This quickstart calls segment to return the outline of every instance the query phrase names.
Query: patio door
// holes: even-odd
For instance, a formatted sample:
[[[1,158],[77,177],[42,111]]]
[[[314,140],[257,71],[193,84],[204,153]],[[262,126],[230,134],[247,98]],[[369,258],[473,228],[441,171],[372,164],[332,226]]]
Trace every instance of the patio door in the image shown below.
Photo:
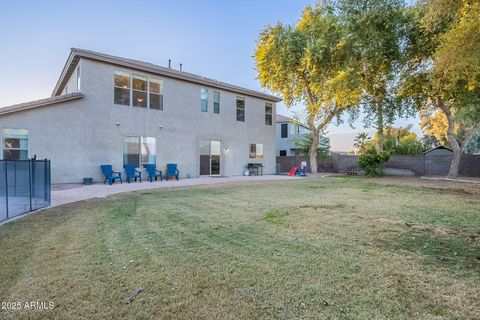
[[[220,175],[220,167],[221,161],[220,157],[221,153],[221,142],[216,140],[200,140],[199,144],[200,162],[200,175]]]

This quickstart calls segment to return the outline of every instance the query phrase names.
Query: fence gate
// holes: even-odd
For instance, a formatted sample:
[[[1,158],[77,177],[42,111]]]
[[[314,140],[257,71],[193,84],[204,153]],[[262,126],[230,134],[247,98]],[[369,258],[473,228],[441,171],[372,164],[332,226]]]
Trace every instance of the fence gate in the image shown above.
[[[49,206],[51,201],[51,164],[50,160],[0,160],[0,222],[7,220],[28,212]]]

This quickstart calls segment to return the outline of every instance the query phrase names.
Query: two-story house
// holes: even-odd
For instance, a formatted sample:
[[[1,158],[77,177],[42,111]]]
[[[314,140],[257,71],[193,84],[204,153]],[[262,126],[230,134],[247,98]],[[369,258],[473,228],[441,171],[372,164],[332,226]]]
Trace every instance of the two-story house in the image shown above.
[[[299,150],[294,141],[303,138],[307,134],[311,133],[311,131],[307,126],[300,123],[291,118],[282,115],[276,114],[276,156],[293,156],[304,155],[301,150]],[[328,137],[320,136],[319,148],[326,150],[330,150],[330,140]]]
[[[121,171],[125,163],[132,163],[141,168],[144,163],[155,163],[162,170],[167,163],[177,163],[182,176],[219,175],[241,175],[247,163],[260,163],[264,165],[264,173],[275,173],[275,127],[272,122],[275,114],[275,103],[281,101],[277,97],[199,76],[186,72],[143,62],[80,49],[72,49],[64,68],[50,98],[0,108],[1,147],[3,159],[48,158],[52,160],[52,183],[67,183],[80,182],[85,177],[93,177],[96,182],[104,180],[99,166],[103,164],[112,164],[114,169]]]

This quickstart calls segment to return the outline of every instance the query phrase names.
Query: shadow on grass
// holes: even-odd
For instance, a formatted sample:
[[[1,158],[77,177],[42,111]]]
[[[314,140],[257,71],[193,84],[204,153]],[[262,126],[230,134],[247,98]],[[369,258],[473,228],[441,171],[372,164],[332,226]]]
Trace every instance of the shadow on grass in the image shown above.
[[[420,256],[423,263],[427,266],[439,266],[444,267],[453,272],[464,270],[470,270],[476,272],[480,272],[480,233],[468,234],[464,232],[456,232],[445,234],[438,234],[429,229],[423,230],[413,230],[399,235],[390,239],[386,246],[387,250],[401,252],[405,252]]]

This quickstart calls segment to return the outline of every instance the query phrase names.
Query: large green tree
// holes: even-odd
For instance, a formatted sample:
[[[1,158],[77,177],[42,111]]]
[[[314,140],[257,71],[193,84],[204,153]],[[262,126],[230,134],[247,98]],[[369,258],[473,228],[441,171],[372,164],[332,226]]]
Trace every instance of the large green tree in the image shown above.
[[[403,45],[406,35],[406,27],[407,21],[406,8],[403,0],[340,0],[338,5],[341,22],[345,25],[349,44],[353,48],[356,61],[355,65],[361,75],[360,87],[362,91],[362,99],[358,109],[352,110],[358,115],[362,110],[366,127],[372,125],[376,128],[378,136],[377,145],[377,151],[382,152],[384,140],[383,135],[385,125],[392,123],[395,118],[403,116],[409,111],[397,96],[396,89],[398,82],[397,75],[403,59]]]
[[[417,135],[411,131],[412,125],[408,125],[407,127],[401,127],[385,126],[383,135],[384,143],[384,150],[391,155],[418,155],[424,150],[421,142]],[[364,154],[370,149],[375,148],[379,138],[378,132],[370,139],[366,133],[359,133],[355,139],[354,143],[357,153]]]
[[[454,153],[449,173],[450,176],[457,176],[461,156],[465,151],[471,140],[480,130],[480,4],[478,0],[421,0],[411,14],[414,19],[409,33],[408,52],[409,63],[404,71],[402,89],[403,95],[413,97],[413,101],[421,111],[423,117],[430,117],[427,128],[437,131],[434,124],[443,118],[446,123],[446,138]]]
[[[310,169],[312,173],[317,173],[317,162],[316,158],[320,135],[331,121],[349,107],[357,105],[360,98],[359,74],[353,66],[352,49],[346,39],[345,29],[339,20],[334,8],[325,1],[314,6],[306,7],[301,18],[295,26],[280,24],[273,26],[268,26],[261,32],[254,55],[259,79],[262,86],[277,94],[282,96],[287,106],[292,106],[298,104],[305,106],[307,116],[306,122],[312,133],[311,147],[309,151],[310,159]]]

